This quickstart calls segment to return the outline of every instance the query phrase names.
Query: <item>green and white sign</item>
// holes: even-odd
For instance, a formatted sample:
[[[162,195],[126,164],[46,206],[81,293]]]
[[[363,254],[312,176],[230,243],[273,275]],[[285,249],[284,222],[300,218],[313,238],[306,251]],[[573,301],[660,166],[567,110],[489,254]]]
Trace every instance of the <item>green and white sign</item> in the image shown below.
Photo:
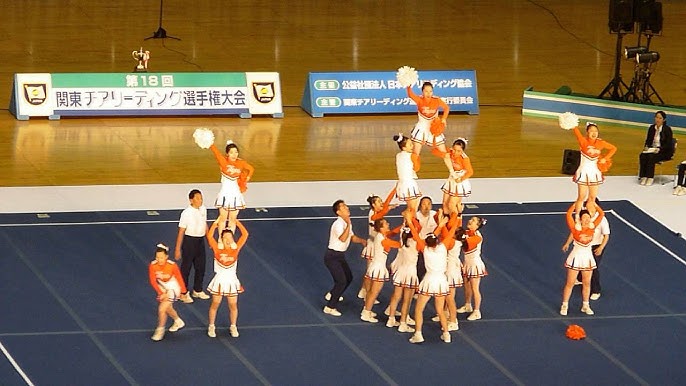
[[[64,116],[105,116],[196,115],[238,115],[246,119],[255,114],[268,114],[277,117],[283,117],[279,73],[242,72],[238,73],[67,73],[45,74],[15,74],[14,87],[10,109],[17,118],[23,120],[33,116],[47,116],[54,120]]]

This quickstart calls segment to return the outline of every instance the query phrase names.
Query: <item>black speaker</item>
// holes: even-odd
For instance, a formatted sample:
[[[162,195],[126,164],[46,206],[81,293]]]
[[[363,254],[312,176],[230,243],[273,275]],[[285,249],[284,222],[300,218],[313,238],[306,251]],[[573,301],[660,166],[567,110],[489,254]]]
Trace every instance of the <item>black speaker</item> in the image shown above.
[[[653,1],[641,0],[637,0],[637,3],[635,11],[635,16],[636,20],[639,24],[641,32],[643,33],[655,35],[660,35],[662,31],[663,22],[662,7],[662,3]]]
[[[610,0],[609,5],[609,20],[608,25],[611,33],[625,34],[634,32],[634,0]]]
[[[568,175],[574,175],[579,166],[580,162],[581,154],[579,150],[565,149],[564,151],[562,165],[562,173]]]

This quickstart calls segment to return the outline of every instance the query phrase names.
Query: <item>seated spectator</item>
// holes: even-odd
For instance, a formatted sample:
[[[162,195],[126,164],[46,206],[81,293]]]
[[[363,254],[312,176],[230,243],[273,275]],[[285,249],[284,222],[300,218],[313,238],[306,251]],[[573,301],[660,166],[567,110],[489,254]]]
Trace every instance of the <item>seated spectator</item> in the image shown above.
[[[659,162],[671,159],[674,153],[673,136],[672,130],[666,123],[666,114],[662,111],[658,111],[655,115],[654,124],[649,127],[646,138],[643,151],[639,156],[639,171],[640,185],[653,185],[655,170],[655,165]]]

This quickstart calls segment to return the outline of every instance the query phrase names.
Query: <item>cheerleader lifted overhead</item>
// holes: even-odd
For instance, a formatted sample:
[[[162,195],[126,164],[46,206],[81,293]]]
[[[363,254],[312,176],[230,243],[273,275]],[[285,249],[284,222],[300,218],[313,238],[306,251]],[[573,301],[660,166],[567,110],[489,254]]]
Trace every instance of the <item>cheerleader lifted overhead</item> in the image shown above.
[[[591,215],[595,214],[595,200],[597,196],[599,187],[604,181],[604,177],[603,173],[610,169],[612,162],[611,158],[618,149],[610,143],[599,138],[599,130],[597,124],[590,122],[586,122],[586,136],[582,135],[578,127],[579,123],[578,115],[568,112],[559,115],[559,123],[562,128],[566,130],[572,130],[580,146],[581,157],[580,164],[572,180],[577,184],[578,192],[574,207],[576,229],[580,227],[578,213],[579,215],[585,201],[589,203],[587,208]]]
[[[239,158],[239,147],[232,141],[228,139],[225,149],[225,154],[222,154],[214,144],[214,135],[211,130],[204,128],[197,128],[193,134],[196,144],[203,149],[209,148],[214,155],[220,168],[221,174],[221,188],[216,200],[215,205],[219,210],[219,234],[221,235],[226,226],[228,217],[228,229],[235,231],[237,217],[240,210],[246,207],[243,194],[247,189],[247,183],[251,178],[254,172],[254,167],[244,160]]]
[[[411,133],[411,138],[415,145],[412,151],[419,156],[421,151],[422,145],[428,145],[432,147],[432,153],[443,160],[450,173],[454,172],[446,149],[444,132],[450,108],[441,98],[433,94],[433,84],[427,81],[423,82],[421,88],[422,95],[418,95],[412,91],[412,86],[420,81],[417,71],[413,68],[408,66],[403,66],[397,70],[396,78],[401,85],[406,88],[408,97],[417,104],[418,116],[418,120]],[[439,109],[443,111],[439,117]]]

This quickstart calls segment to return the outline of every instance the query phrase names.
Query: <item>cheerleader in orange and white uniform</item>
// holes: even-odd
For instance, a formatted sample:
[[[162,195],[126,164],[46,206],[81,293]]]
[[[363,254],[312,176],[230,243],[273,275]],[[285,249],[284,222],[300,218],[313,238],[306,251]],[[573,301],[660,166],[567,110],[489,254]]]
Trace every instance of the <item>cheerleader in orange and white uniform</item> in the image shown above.
[[[572,180],[577,184],[578,190],[577,199],[575,203],[575,213],[580,213],[584,200],[589,203],[588,209],[591,214],[595,214],[595,200],[597,196],[599,185],[604,182],[603,172],[607,171],[611,165],[611,159],[617,150],[615,146],[599,138],[599,130],[597,125],[592,122],[586,122],[586,136],[582,135],[577,126],[572,129],[580,146],[581,156],[580,164]],[[607,150],[606,154],[602,155],[602,150]]]
[[[478,217],[471,217],[467,224],[466,237],[463,242],[464,257],[463,272],[465,280],[465,304],[456,311],[459,313],[471,312],[467,319],[470,320],[476,320],[481,319],[480,306],[482,301],[482,297],[480,291],[480,284],[481,278],[488,275],[486,268],[481,256],[481,251],[483,238],[479,229],[486,224],[486,219]],[[474,299],[474,305],[473,309],[471,304],[472,296]]]
[[[419,199],[422,195],[417,182],[418,177],[416,173],[420,168],[421,165],[419,155],[412,152],[414,143],[407,137],[401,134],[393,136],[401,151],[396,156],[396,166],[398,181],[396,188],[396,197],[407,204],[407,211],[414,215],[418,208]]]
[[[420,343],[425,340],[422,333],[423,319],[423,311],[432,296],[434,299],[436,310],[443,310],[445,303],[445,297],[449,292],[449,284],[446,276],[447,260],[447,250],[444,244],[440,243],[438,238],[434,233],[430,233],[424,241],[418,238],[418,233],[408,214],[404,214],[406,221],[410,226],[413,237],[417,238],[418,248],[423,254],[427,271],[424,277],[419,284],[418,291],[418,298],[415,307],[415,332],[409,341],[412,343]],[[451,338],[447,324],[447,320],[443,312],[439,312],[439,318],[442,331],[441,340],[447,343],[451,343]],[[446,225],[448,218],[442,215],[442,211],[439,210],[439,221],[437,232]]]
[[[219,234],[221,235],[226,225],[227,217],[229,229],[234,230],[237,217],[240,210],[246,207],[243,194],[247,189],[247,183],[251,178],[254,172],[254,168],[249,163],[242,159],[238,158],[239,150],[237,145],[233,141],[229,140],[226,145],[225,154],[221,154],[217,147],[213,144],[209,147],[216,159],[220,167],[221,173],[221,189],[214,204],[219,210]]]
[[[454,171],[448,178],[441,188],[444,193],[443,196],[442,206],[444,213],[449,214],[461,212],[461,201],[463,197],[468,197],[471,193],[471,184],[469,179],[473,174],[473,170],[470,159],[464,151],[468,141],[464,138],[459,138],[454,141],[452,146],[448,155]]]
[[[373,255],[373,242],[377,232],[374,229],[374,221],[382,218],[392,209],[396,207],[396,205],[391,205],[390,202],[395,196],[395,188],[390,191],[385,201],[382,201],[380,197],[375,195],[371,195],[367,198],[370,208],[368,215],[368,235],[367,244],[363,249],[361,256],[367,263],[366,268],[368,268]],[[362,285],[358,293],[358,298],[364,299],[368,290],[369,290],[371,283],[366,277],[363,280]]]
[[[409,310],[412,299],[418,287],[419,281],[417,274],[417,263],[418,257],[417,242],[413,237],[409,227],[403,227],[400,233],[400,246],[395,260],[392,265],[392,280],[394,288],[388,309],[389,318],[386,325],[388,328],[397,327],[399,332],[414,332],[414,329],[410,326],[415,324],[414,320],[409,316]],[[402,299],[401,309],[399,322],[395,321],[397,306]]]
[[[376,324],[378,321],[373,314],[372,309],[383,286],[384,282],[389,281],[390,275],[386,266],[387,262],[387,256],[391,249],[400,247],[400,242],[387,238],[391,233],[388,221],[382,218],[374,221],[374,229],[377,232],[373,242],[373,257],[366,272],[365,277],[371,281],[371,286],[365,297],[365,304],[361,314],[361,320]]]
[[[414,93],[411,86],[406,87],[408,97],[416,103],[418,111],[418,120],[411,134],[412,141],[419,145],[414,148],[414,154],[420,154],[422,145],[426,144],[438,148],[442,153],[446,153],[445,138],[443,132],[447,119],[450,110],[449,106],[438,97],[433,95],[433,86],[431,82],[424,82],[422,85],[422,95],[420,96]],[[442,115],[439,119],[439,109],[444,110]]]
[[[170,332],[175,332],[184,327],[185,323],[178,315],[173,306],[173,302],[179,299],[180,295],[186,292],[186,288],[178,265],[168,259],[168,247],[162,243],[156,245],[155,258],[149,265],[149,280],[151,285],[157,294],[158,306],[158,325],[151,339],[155,341],[159,341],[164,338],[167,316],[171,317],[174,321],[172,325],[169,329]]]
[[[464,233],[462,229],[462,217],[456,213],[452,213],[447,227],[442,229],[442,237],[443,243],[448,251],[447,254],[447,265],[446,274],[450,290],[446,300],[446,307],[448,311],[448,331],[457,331],[459,328],[457,317],[457,309],[455,300],[456,288],[463,286],[463,270],[460,255],[464,238]]]
[[[594,313],[589,304],[590,290],[590,283],[593,270],[597,268],[596,263],[591,246],[595,229],[600,223],[605,215],[603,211],[597,204],[595,207],[598,214],[594,221],[591,220],[591,216],[586,209],[582,210],[579,214],[580,227],[576,227],[573,215],[575,204],[568,209],[566,216],[568,226],[572,234],[574,241],[574,246],[566,260],[565,265],[567,269],[567,275],[565,284],[562,295],[562,303],[560,311],[561,316],[567,315],[568,309],[568,303],[570,296],[580,270],[582,277],[582,305],[581,312],[592,316]]]
[[[212,295],[208,318],[209,319],[208,336],[216,338],[215,325],[216,313],[223,297],[227,298],[229,309],[230,326],[229,330],[232,337],[238,337],[239,333],[236,325],[238,314],[238,294],[244,292],[244,290],[236,274],[238,255],[241,249],[244,246],[249,234],[247,230],[240,221],[236,220],[236,225],[241,235],[236,243],[234,233],[231,229],[224,229],[221,234],[221,239],[223,243],[223,248],[219,247],[214,235],[220,221],[218,218],[210,228],[207,233],[207,240],[214,254],[215,263],[215,275],[208,286],[208,290]]]

